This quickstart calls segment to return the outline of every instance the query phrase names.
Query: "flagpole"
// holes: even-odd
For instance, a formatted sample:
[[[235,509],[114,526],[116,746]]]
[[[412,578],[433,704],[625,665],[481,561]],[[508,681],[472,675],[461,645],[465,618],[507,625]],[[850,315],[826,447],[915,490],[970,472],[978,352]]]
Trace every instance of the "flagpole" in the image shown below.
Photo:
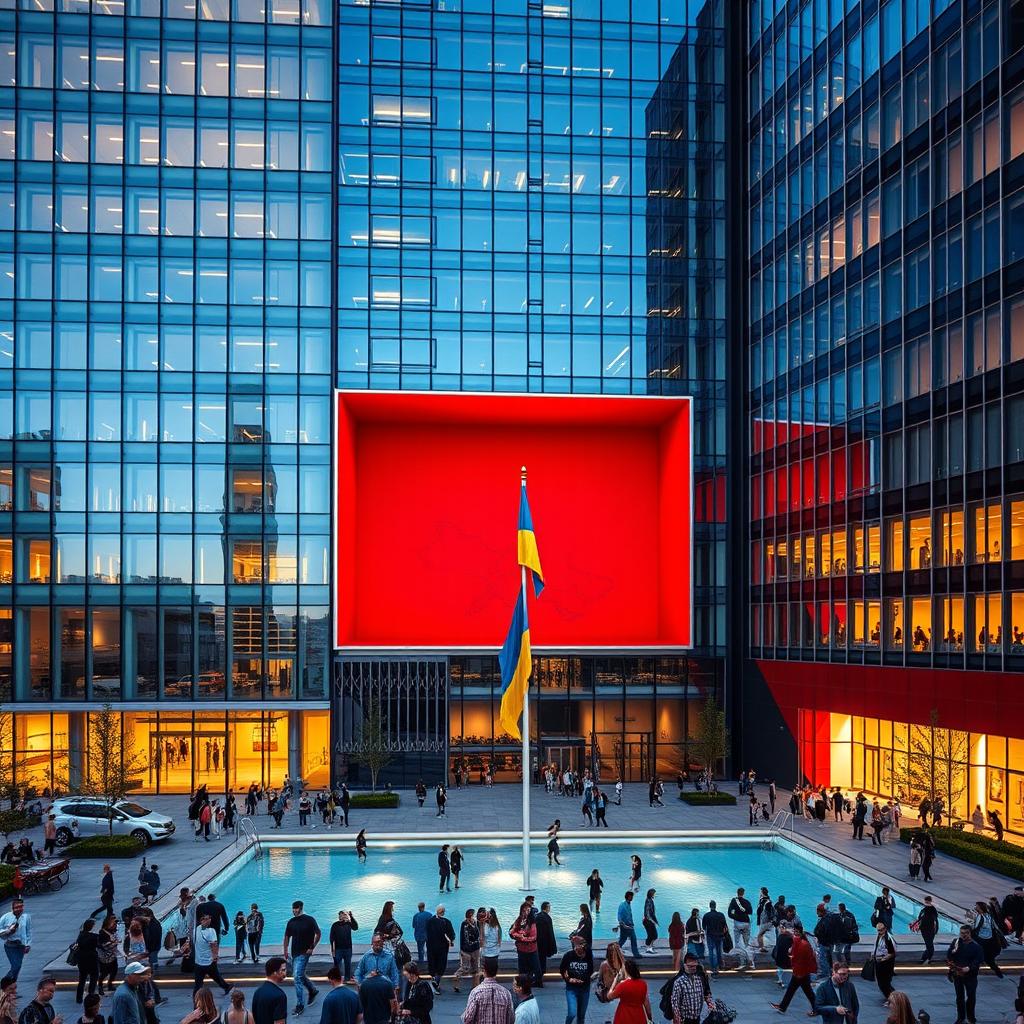
[[[522,740],[522,891],[531,890],[530,877],[530,809],[529,776],[530,767],[529,752],[529,688],[530,682],[528,678],[524,692],[521,734]],[[521,565],[521,600],[526,601],[526,567]],[[526,486],[526,466],[521,467],[521,485]]]

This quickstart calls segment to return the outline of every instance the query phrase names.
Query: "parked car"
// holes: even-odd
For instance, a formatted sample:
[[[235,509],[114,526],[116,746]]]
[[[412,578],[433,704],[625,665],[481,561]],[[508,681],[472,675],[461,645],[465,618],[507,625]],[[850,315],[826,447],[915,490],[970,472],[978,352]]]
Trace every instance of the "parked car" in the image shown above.
[[[168,838],[175,833],[175,824],[170,817],[148,809],[130,800],[122,800],[110,807],[101,799],[90,797],[64,797],[53,802],[52,812],[56,817],[56,842],[59,847],[66,847],[73,839],[72,821],[77,822],[79,836],[110,835],[110,818],[113,818],[112,831],[113,835],[131,835],[145,846]]]

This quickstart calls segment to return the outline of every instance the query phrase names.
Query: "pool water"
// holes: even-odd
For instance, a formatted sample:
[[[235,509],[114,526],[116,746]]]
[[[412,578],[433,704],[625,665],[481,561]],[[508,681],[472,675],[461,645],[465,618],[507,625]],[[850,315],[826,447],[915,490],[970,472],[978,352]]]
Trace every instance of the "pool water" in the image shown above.
[[[549,900],[560,948],[579,919],[579,904],[588,900],[587,878],[596,866],[605,884],[601,913],[595,916],[594,941],[599,948],[618,937],[611,929],[629,880],[631,853],[637,853],[644,863],[639,891],[634,898],[634,918],[640,940],[643,900],[648,888],[654,887],[661,937],[665,937],[674,910],[685,919],[694,906],[704,912],[713,898],[723,913],[739,885],[756,909],[759,886],[767,885],[773,900],[782,892],[808,928],[814,926],[816,906],[824,893],[831,893],[833,907],[841,900],[855,914],[863,937],[870,931],[869,918],[878,887],[839,868],[832,870],[783,848],[683,842],[641,839],[606,846],[562,839],[561,866],[548,866],[544,843],[533,847],[530,877],[537,906]],[[459,843],[465,857],[458,891],[438,893],[437,844],[371,841],[366,862],[359,863],[352,845],[312,848],[265,847],[262,856],[237,865],[203,888],[203,892],[214,891],[230,915],[257,902],[266,919],[265,944],[276,943],[283,933],[294,899],[304,900],[306,912],[316,917],[325,935],[341,908],[352,911],[360,927],[354,941],[367,943],[385,900],[395,900],[395,916],[411,940],[411,920],[421,899],[431,911],[441,901],[456,928],[469,907],[494,906],[506,934],[521,902],[521,847],[510,841]],[[897,906],[893,931],[906,933],[920,906],[894,892]],[[952,922],[942,921],[943,931],[954,931]]]

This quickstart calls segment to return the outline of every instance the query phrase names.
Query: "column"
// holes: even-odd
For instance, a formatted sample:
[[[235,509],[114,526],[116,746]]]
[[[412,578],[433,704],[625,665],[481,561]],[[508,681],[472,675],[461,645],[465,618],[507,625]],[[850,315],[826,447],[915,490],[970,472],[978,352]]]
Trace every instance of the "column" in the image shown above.
[[[302,728],[301,711],[292,710],[288,712],[288,772],[291,779],[296,780],[302,778],[302,767],[303,763],[302,750]]]
[[[69,759],[68,780],[68,788],[70,792],[76,792],[80,790],[86,768],[87,716],[86,712],[76,711],[68,713],[68,755]]]

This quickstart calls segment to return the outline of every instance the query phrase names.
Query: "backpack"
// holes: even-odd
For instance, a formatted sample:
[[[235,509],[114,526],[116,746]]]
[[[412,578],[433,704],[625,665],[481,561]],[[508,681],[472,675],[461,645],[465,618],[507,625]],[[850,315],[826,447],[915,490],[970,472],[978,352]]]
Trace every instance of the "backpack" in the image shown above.
[[[672,1020],[674,1015],[671,1003],[671,997],[675,982],[682,974],[682,969],[667,980],[660,988],[660,994],[659,1007],[666,1020]]]
[[[840,916],[841,923],[844,933],[844,942],[850,944],[855,944],[860,942],[860,937],[857,923],[853,914],[849,911],[844,911]]]

